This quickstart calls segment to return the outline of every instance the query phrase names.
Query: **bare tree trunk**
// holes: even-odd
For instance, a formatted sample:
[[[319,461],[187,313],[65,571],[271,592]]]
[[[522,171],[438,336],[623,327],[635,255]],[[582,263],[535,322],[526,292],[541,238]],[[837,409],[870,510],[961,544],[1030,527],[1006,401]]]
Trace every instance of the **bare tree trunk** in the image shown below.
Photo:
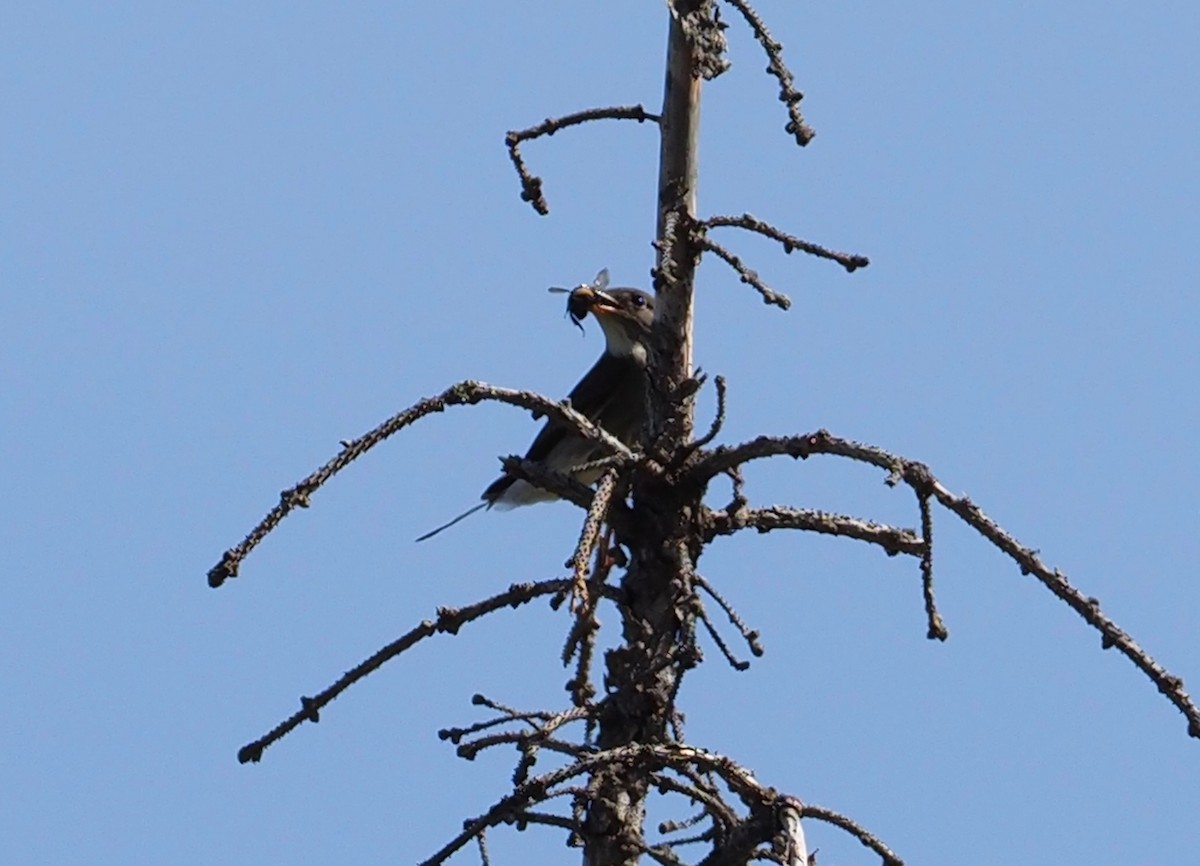
[[[621,539],[632,556],[623,581],[623,646],[606,654],[606,689],[612,697],[600,719],[597,747],[602,751],[632,744],[661,744],[670,740],[676,694],[684,671],[695,664],[694,644],[690,638],[694,619],[685,600],[687,579],[700,552],[694,529],[701,490],[682,491],[664,479],[644,475],[633,482],[633,537]],[[693,402],[690,389],[692,365],[693,282],[697,258],[691,235],[696,216],[697,145],[702,78],[697,70],[697,50],[688,21],[689,14],[711,17],[711,1],[676,3],[670,23],[662,115],[657,233],[656,318],[650,366],[646,444],[654,456],[668,463],[693,436]],[[591,801],[584,828],[585,862],[589,866],[633,866],[644,854],[645,801],[650,782],[646,769],[617,765],[598,772],[589,784]]]
[[[672,394],[663,392],[662,388],[678,388],[691,374],[693,307],[693,282],[697,259],[690,233],[696,219],[697,156],[702,79],[695,63],[696,48],[680,14],[674,14],[670,22],[663,106],[660,123],[660,157],[657,228],[658,264],[656,274],[656,332],[658,336],[650,408],[650,442],[663,434],[674,409]],[[691,412],[687,411],[680,428],[669,431],[685,442],[691,433]]]

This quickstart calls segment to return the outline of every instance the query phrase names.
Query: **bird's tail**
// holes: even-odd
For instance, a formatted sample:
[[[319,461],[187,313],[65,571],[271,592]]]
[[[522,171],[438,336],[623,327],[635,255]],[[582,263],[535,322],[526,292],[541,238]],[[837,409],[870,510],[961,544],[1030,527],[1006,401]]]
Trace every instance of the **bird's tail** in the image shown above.
[[[417,538],[415,542],[420,542],[428,539],[451,527],[472,514],[491,505],[490,502],[485,501],[480,503],[444,524],[425,534]]]

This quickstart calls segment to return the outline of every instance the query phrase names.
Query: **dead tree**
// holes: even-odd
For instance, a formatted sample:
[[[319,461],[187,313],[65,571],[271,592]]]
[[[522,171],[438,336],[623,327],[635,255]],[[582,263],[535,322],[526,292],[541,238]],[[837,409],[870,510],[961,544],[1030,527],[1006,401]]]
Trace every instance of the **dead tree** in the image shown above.
[[[568,405],[534,393],[465,381],[413,405],[357,439],[345,441],[335,458],[282,494],[279,503],[207,576],[213,588],[237,575],[243,559],[293,508],[307,507],[314,492],[354,460],[411,424],[453,406],[499,401],[551,417],[608,446],[603,473],[594,489],[528,461],[508,457],[505,470],[570,501],[585,511],[582,528],[562,579],[519,584],[462,609],[445,608],[355,667],[319,694],[301,699],[301,710],[238,752],[240,762],[258,762],[266,749],[304,721],[318,722],[320,712],[345,689],[423,639],[438,633],[452,633],[487,614],[542,598],[571,610],[563,654],[572,706],[527,712],[479,695],[473,700],[489,714],[475,724],[440,732],[467,759],[486,749],[511,745],[517,756],[512,788],[424,862],[437,865],[474,841],[487,863],[486,834],[491,827],[542,825],[562,829],[590,866],[623,866],[648,857],[660,863],[732,866],[760,858],[793,865],[811,863],[802,828],[803,819],[830,822],[856,837],[889,864],[902,862],[881,840],[846,816],[766,786],[731,758],[684,742],[676,698],[683,676],[702,661],[697,634],[704,631],[731,665],[745,667],[720,631],[712,610],[717,607],[753,655],[761,653],[757,637],[697,567],[706,545],[721,535],[791,529],[856,539],[916,560],[922,581],[928,638],[943,641],[949,635],[936,607],[933,582],[933,513],[936,504],[968,524],[1100,632],[1103,647],[1120,651],[1186,716],[1188,734],[1200,738],[1200,713],[1177,678],[1166,671],[1088,597],[994,522],[972,500],[950,493],[927,466],[874,446],[847,440],[825,430],[713,447],[725,416],[725,382],[716,376],[717,415],[703,436],[695,436],[694,397],[705,381],[692,368],[692,310],[696,267],[707,252],[726,263],[768,303],[786,309],[789,303],[713,235],[718,229],[739,228],[854,271],[869,261],[801,239],[749,214],[700,217],[696,210],[696,139],[702,86],[726,70],[724,28],[717,0],[672,0],[663,107],[657,115],[638,105],[589,109],[508,134],[506,143],[526,200],[541,214],[549,213],[542,180],[531,172],[520,149],[524,143],[584,122],[618,119],[657,124],[661,141],[654,285],[656,304],[647,393],[648,418],[639,448],[628,448]],[[876,466],[890,487],[909,487],[916,501],[916,530],[808,508],[754,507],[745,489],[741,468],[752,461],[784,456],[803,459],[824,454]],[[787,114],[786,131],[802,147],[814,136],[798,110],[802,97],[771,33],[745,0],[723,0],[758,38]],[[600,605],[610,605],[620,620],[621,644],[604,654],[600,686],[594,671]],[[678,819],[661,823],[653,841],[646,832],[647,802],[657,795],[684,807]],[[713,482],[728,482],[732,491],[723,508],[705,503],[720,494]],[[617,545],[600,543],[609,528]]]

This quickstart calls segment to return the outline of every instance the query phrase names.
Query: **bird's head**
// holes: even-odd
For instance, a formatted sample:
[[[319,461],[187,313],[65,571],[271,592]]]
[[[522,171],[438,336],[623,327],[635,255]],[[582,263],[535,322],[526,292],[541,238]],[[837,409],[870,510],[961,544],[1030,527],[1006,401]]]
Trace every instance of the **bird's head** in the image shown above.
[[[600,289],[584,284],[572,291],[568,300],[568,311],[573,319],[578,320],[590,313],[594,316],[605,333],[607,354],[620,357],[633,357],[640,365],[646,362],[648,340],[654,317],[654,298],[645,292],[631,288]]]

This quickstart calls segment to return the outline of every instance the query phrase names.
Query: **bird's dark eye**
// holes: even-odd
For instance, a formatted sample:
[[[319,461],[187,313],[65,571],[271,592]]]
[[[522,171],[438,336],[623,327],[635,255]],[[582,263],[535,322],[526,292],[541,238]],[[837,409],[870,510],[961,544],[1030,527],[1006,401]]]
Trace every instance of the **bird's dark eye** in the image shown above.
[[[640,308],[645,306],[647,302],[646,298],[641,295],[634,295],[633,298],[633,302],[636,307]]]

